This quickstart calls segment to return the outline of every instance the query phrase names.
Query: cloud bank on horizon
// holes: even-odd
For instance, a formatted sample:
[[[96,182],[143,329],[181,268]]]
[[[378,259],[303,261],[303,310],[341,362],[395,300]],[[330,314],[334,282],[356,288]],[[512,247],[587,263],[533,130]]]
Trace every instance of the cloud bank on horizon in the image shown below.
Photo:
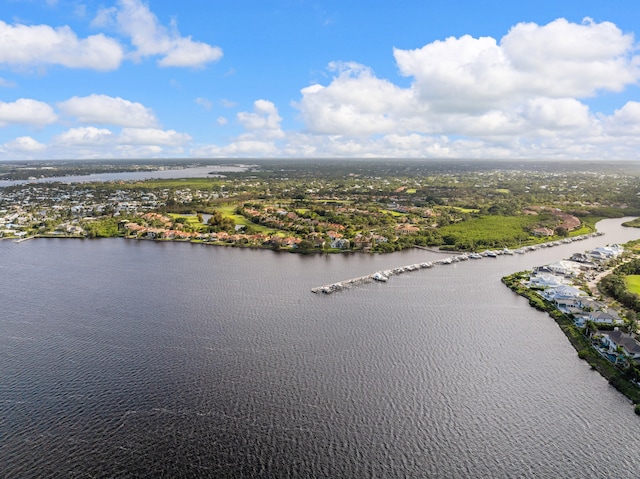
[[[110,6],[59,2],[7,2],[9,7],[31,7],[0,19],[0,159],[219,157],[384,157],[445,158],[640,159],[640,100],[636,100],[640,75],[640,56],[633,32],[625,32],[612,21],[585,18],[576,23],[560,17],[541,24],[523,20],[510,26],[500,37],[465,34],[431,39],[412,48],[389,47],[377,55],[393,64],[397,75],[380,76],[367,64],[335,57],[327,64],[315,65],[313,56],[305,61],[316,69],[312,72],[296,60],[306,49],[279,56],[269,64],[270,52],[259,49],[257,41],[216,42],[216,28],[206,28],[206,19],[193,24],[194,33],[185,30],[192,23],[181,14],[179,4],[172,5],[166,20],[154,12],[155,4],[137,0],[117,0]],[[28,14],[40,8],[44,19],[57,18],[60,22],[41,23]],[[225,21],[223,7],[218,13],[214,8],[203,16],[221,17],[216,26]],[[251,70],[251,64],[262,65],[262,76]],[[318,28],[328,29],[326,18]],[[371,58],[370,51],[363,51],[362,57]],[[340,55],[339,44],[331,54]]]

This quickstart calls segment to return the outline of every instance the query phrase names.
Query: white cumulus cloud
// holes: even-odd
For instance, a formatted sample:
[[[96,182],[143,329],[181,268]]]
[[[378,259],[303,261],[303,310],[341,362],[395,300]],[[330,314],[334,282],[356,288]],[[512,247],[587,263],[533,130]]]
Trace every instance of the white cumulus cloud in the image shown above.
[[[580,157],[609,157],[614,136],[636,129],[640,123],[640,103],[630,102],[610,116],[591,111],[586,100],[605,92],[619,92],[640,81],[640,61],[633,36],[624,33],[610,22],[596,23],[589,19],[579,24],[559,19],[544,25],[525,23],[517,24],[500,40],[489,37],[474,38],[468,35],[436,41],[414,50],[395,49],[394,54],[400,74],[411,79],[411,84],[405,88],[377,76],[368,67],[353,63],[331,63],[328,68],[334,75],[327,85],[314,84],[301,90],[301,98],[296,104],[307,131],[306,148],[288,134],[287,151],[311,151],[317,154],[397,156],[419,156],[504,157],[510,154],[514,157]],[[638,157],[631,142],[627,144],[626,157]],[[616,145],[616,156],[624,150]]]
[[[386,80],[378,79],[368,67],[352,63],[332,63],[329,69],[338,73],[329,86],[313,85],[302,89],[303,98],[297,105],[301,112],[301,116],[307,127],[314,132],[330,134],[367,135],[389,131],[399,127],[407,118],[406,113],[413,111],[412,92],[399,87]]]
[[[113,22],[126,35],[130,38],[135,50],[132,55],[136,59],[151,56],[160,56],[158,64],[164,67],[200,67],[212,62],[218,61],[223,55],[222,49],[216,46],[212,46],[206,43],[194,40],[190,36],[185,37],[181,36],[173,22],[170,29],[162,25],[155,14],[149,9],[148,5],[139,0],[119,0],[116,8],[102,9],[92,24],[99,26],[103,26]]]
[[[56,28],[46,25],[10,25],[0,20],[0,64],[5,64],[11,67],[38,66],[43,65],[59,65],[70,68],[84,68],[104,71],[118,68],[123,57],[123,51],[121,45],[115,40],[101,34],[93,35],[81,40],[68,26]]]
[[[23,136],[15,139],[4,144],[2,148],[7,151],[15,153],[15,152],[24,153],[36,153],[41,152],[46,149],[46,145],[39,142],[31,137],[27,136]]]
[[[12,124],[20,124],[41,127],[53,123],[57,120],[57,116],[53,109],[46,103],[31,99],[22,98],[10,103],[0,102],[0,126],[4,126]]]
[[[188,134],[180,133],[173,130],[165,130],[150,128],[124,128],[118,140],[120,144],[141,145],[176,146],[179,146],[189,142],[191,138]]]
[[[280,124],[282,120],[275,105],[269,101],[260,99],[254,102],[254,112],[240,112],[237,114],[237,118],[244,128],[251,130],[261,130],[273,132],[280,132]]]
[[[638,137],[640,134],[640,102],[633,101],[629,101],[619,109],[615,111],[612,115],[606,118],[604,124],[606,133],[615,137],[628,136]]]
[[[640,79],[640,65],[633,59],[634,37],[623,33],[613,24],[606,22],[596,24],[590,21],[580,24],[570,23],[562,18],[543,26],[531,23],[522,23],[515,26],[498,42],[491,37],[475,38],[468,35],[434,42],[415,50],[395,50],[394,55],[401,73],[415,79],[414,86],[420,98],[439,110],[448,111],[454,109],[471,112],[493,107],[505,107],[533,96],[555,98],[582,98],[592,96],[601,90],[618,91]]]
[[[53,156],[60,158],[135,158],[183,155],[183,146],[192,139],[189,135],[170,130],[166,131],[152,128],[123,128],[119,133],[106,128],[98,128],[91,126],[70,129],[53,137],[47,147],[49,153]]]
[[[58,107],[65,115],[76,117],[82,123],[117,125],[127,127],[153,127],[157,126],[158,122],[152,110],[139,103],[123,99],[119,97],[112,97],[104,95],[93,94],[85,97],[74,97],[68,100],[58,103]]]
[[[197,148],[192,150],[191,154],[196,157],[272,157],[278,154],[279,149],[274,142],[251,139],[239,139],[223,146],[210,145]]]
[[[111,144],[115,135],[108,129],[92,127],[81,127],[79,128],[72,128],[54,137],[52,142],[58,146],[72,147],[83,146],[98,146]]]

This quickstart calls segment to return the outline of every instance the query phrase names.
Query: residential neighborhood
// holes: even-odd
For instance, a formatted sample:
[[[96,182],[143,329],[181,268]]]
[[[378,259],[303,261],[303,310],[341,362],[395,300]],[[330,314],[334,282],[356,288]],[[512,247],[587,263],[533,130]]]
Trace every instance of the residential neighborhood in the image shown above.
[[[636,366],[640,365],[640,343],[637,339],[639,332],[636,312],[624,306],[601,292],[598,286],[601,278],[610,274],[613,268],[628,261],[636,255],[622,246],[615,244],[596,248],[586,252],[573,254],[570,259],[536,267],[529,273],[518,275],[518,283],[528,291],[544,301],[544,304],[529,295],[530,303],[540,309],[551,308],[550,313],[563,328],[561,319],[565,317],[570,318],[576,331],[586,339],[594,352],[618,368],[635,383],[636,387],[640,387]],[[571,338],[570,329],[565,328],[565,332]],[[518,291],[518,287],[511,284],[512,289]]]

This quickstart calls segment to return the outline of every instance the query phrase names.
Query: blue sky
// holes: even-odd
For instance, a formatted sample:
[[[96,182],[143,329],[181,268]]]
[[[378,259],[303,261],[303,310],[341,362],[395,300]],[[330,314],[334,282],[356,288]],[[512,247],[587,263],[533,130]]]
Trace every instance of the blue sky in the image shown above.
[[[640,159],[640,58],[636,36],[640,14],[640,2],[629,0],[591,1],[423,1],[185,0],[179,3],[155,0],[0,0],[0,160],[93,158],[236,157],[412,157],[425,158]]]

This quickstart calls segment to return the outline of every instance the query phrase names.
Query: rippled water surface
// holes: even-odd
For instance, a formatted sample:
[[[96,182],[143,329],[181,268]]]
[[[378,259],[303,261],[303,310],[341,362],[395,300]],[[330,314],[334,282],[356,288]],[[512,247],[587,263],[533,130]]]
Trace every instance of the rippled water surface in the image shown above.
[[[636,439],[640,424],[629,402],[582,362],[552,319],[534,310],[500,283],[503,275],[562,258],[591,247],[640,237],[640,231],[620,228],[620,220],[606,220],[601,226],[607,236],[524,255],[468,262],[422,270],[328,296],[311,294],[310,288],[386,268],[439,258],[437,254],[417,250],[391,255],[308,256],[197,245],[116,240],[36,240],[19,243],[0,241],[0,468],[2,477],[493,477],[637,477],[640,464]]]

